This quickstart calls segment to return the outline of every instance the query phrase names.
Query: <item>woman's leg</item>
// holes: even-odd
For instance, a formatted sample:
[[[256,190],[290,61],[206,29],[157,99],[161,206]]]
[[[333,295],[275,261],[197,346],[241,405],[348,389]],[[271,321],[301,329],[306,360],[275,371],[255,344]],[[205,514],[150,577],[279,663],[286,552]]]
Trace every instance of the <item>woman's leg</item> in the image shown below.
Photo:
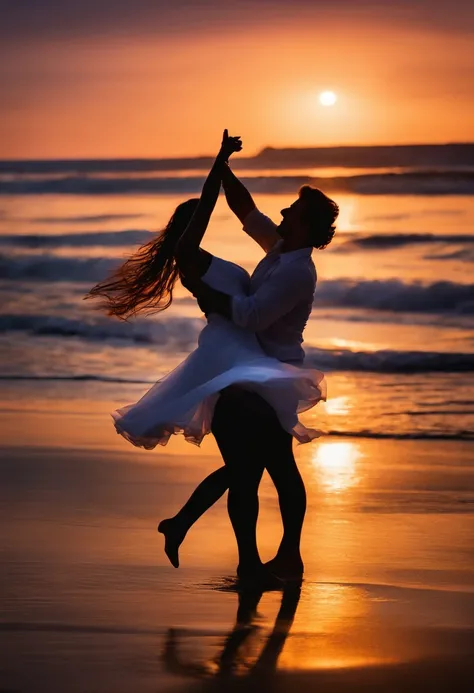
[[[174,517],[161,521],[157,530],[165,535],[165,551],[170,561],[174,567],[179,568],[179,548],[191,526],[215,503],[219,500],[228,488],[228,471],[225,465],[207,476],[198,486],[185,504]]]
[[[228,500],[229,515],[235,532],[239,551],[239,572],[251,573],[261,565],[256,540],[256,526],[258,515],[258,489],[265,466],[277,490],[284,532],[277,554],[268,566],[281,578],[301,577],[303,570],[300,548],[301,533],[306,510],[306,494],[304,484],[294,458],[292,447],[292,436],[283,429],[272,407],[258,395],[239,388],[228,388],[220,397],[216,406],[212,430],[226,465],[212,473],[199,485],[185,505],[174,518],[161,522],[158,528],[165,536],[165,550],[174,567],[179,567],[179,547],[193,523],[232,486]]]
[[[188,500],[175,517],[187,530],[213,505],[219,500],[228,488],[228,472],[224,464],[223,466],[208,475],[196,488]]]

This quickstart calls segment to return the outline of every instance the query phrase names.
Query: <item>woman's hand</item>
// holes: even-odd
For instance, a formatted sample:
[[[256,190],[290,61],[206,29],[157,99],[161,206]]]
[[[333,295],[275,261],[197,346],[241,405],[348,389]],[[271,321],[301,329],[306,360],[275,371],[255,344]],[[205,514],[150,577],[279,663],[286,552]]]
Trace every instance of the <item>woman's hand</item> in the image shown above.
[[[240,136],[229,136],[226,128],[223,133],[223,137],[221,147],[219,154],[221,156],[227,161],[230,156],[234,153],[242,150],[242,142]]]

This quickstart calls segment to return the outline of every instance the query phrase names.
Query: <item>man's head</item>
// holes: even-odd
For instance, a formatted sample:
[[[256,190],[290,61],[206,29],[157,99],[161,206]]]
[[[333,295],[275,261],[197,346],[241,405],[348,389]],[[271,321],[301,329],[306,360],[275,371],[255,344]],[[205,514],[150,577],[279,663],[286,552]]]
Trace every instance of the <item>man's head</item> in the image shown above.
[[[320,190],[309,186],[304,186],[300,189],[298,199],[289,206],[281,211],[282,221],[279,227],[279,234],[286,240],[301,247],[312,246],[319,249],[325,248],[331,241],[335,232],[334,224],[339,213],[339,206]]]

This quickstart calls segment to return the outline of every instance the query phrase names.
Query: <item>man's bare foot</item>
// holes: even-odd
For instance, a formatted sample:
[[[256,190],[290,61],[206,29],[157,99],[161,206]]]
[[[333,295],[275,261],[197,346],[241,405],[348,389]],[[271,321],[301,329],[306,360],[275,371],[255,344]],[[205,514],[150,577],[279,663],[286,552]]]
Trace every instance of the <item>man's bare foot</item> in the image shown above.
[[[285,582],[298,582],[302,580],[304,572],[304,565],[300,555],[292,556],[278,555],[273,559],[264,564],[267,569],[281,580]]]
[[[164,550],[173,567],[178,568],[179,566],[179,548],[186,535],[177,526],[175,519],[165,519],[159,523],[157,530],[165,536],[165,545]]]
[[[238,588],[246,591],[250,590],[265,591],[283,589],[284,585],[283,581],[264,565],[262,563],[258,566],[241,569],[240,565],[237,570],[238,584]]]

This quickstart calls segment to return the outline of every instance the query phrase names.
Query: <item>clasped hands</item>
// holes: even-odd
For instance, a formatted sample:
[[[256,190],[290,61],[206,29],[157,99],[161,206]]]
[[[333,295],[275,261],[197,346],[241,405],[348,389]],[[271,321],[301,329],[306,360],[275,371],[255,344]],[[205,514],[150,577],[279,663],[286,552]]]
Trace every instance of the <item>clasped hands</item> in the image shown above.
[[[242,142],[240,136],[229,136],[227,128],[223,132],[221,147],[219,152],[218,157],[222,157],[226,162],[233,153],[242,151]]]

